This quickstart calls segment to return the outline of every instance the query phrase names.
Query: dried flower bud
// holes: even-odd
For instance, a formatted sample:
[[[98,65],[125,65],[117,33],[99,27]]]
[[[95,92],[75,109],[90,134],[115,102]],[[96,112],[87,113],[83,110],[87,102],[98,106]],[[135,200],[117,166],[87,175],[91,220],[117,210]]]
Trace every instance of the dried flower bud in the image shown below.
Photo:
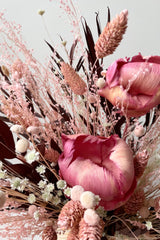
[[[136,137],[140,137],[144,135],[145,131],[145,128],[141,125],[137,125],[134,130],[134,134]]]
[[[104,78],[106,76],[106,72],[108,71],[104,70],[102,72],[101,70],[101,74]]]
[[[84,208],[94,208],[96,205],[96,199],[94,193],[93,193],[89,191],[86,191],[82,193],[80,197],[80,201],[81,203]]]
[[[38,209],[36,205],[30,205],[28,209],[28,214],[33,217],[34,214],[37,210]]]
[[[62,41],[61,44],[65,47],[67,43],[67,41]]]
[[[0,207],[1,209],[4,205],[6,201],[6,197],[4,192],[2,191],[0,191]]]
[[[106,83],[104,79],[103,78],[99,78],[96,83],[96,86],[101,89],[102,88],[104,87]]]
[[[64,78],[66,82],[70,87],[73,92],[78,95],[83,95],[85,92],[87,87],[86,84],[75,71],[70,65],[64,62],[61,62],[61,71],[64,76]]]
[[[91,209],[87,209],[84,213],[84,219],[86,223],[92,226],[97,225],[99,224],[100,218],[96,212],[94,211],[96,210]]]
[[[27,128],[27,132],[33,134],[39,134],[41,132],[41,128],[40,127],[30,126]]]
[[[71,190],[71,199],[74,201],[80,201],[80,197],[83,192],[84,192],[84,188],[79,185],[75,185]]]
[[[38,12],[39,16],[40,14],[42,17],[45,12],[45,10],[39,9]]]
[[[9,71],[7,67],[3,65],[2,64],[1,69],[3,74],[7,77],[9,77]]]
[[[123,10],[120,14],[115,17],[110,23],[109,21],[107,25],[104,29],[95,45],[95,49],[97,58],[102,58],[113,53],[118,46],[122,39],[124,33],[125,33],[127,26],[128,16],[128,12],[127,10]]]
[[[12,125],[10,129],[12,132],[19,134],[19,133],[23,133],[24,131],[24,130],[23,126],[16,124],[14,125]]]
[[[25,139],[21,139],[17,141],[15,146],[16,148],[16,152],[22,153],[26,152],[29,146],[29,142]]]

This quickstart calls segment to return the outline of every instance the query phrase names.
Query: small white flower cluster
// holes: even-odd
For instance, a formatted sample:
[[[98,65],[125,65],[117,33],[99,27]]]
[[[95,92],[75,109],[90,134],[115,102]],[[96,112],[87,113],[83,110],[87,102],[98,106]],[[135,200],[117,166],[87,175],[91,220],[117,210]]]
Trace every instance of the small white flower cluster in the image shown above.
[[[40,175],[44,174],[46,170],[46,166],[42,165],[39,165],[36,169],[36,170]]]
[[[10,179],[8,180],[10,180],[11,188],[11,189],[16,190],[16,189],[21,192],[23,192],[26,187],[27,185],[28,187],[29,180],[27,178],[21,179],[18,177],[14,177]]]
[[[25,154],[25,158],[27,162],[27,163],[31,164],[35,161],[39,160],[39,152],[35,152],[37,151],[34,149],[32,150],[28,150],[26,156]]]
[[[28,202],[31,204],[35,203],[36,201],[36,196],[33,194],[29,194],[28,198]]]
[[[66,186],[68,185],[67,184],[65,180],[59,180],[59,182],[58,180],[56,184],[58,189],[63,190],[64,194],[68,197],[72,196],[71,195],[71,188]]]
[[[54,184],[50,183],[46,185],[45,185],[43,190],[42,191],[42,199],[46,202],[50,201],[51,202],[53,198],[53,193],[52,195],[51,191],[52,193],[55,188]]]
[[[60,180],[56,183],[57,187],[60,190],[54,191],[55,189],[55,187],[53,183],[48,183],[47,179],[44,179],[39,181],[38,186],[41,190],[41,195],[42,199],[46,202],[49,202],[55,205],[59,205],[57,204],[61,203],[62,190],[69,190],[66,187],[67,185],[65,181],[64,180]],[[43,165],[39,166],[37,170],[38,170],[39,173],[45,172],[40,170],[42,170],[42,166]],[[56,191],[56,195],[54,195],[55,193]]]

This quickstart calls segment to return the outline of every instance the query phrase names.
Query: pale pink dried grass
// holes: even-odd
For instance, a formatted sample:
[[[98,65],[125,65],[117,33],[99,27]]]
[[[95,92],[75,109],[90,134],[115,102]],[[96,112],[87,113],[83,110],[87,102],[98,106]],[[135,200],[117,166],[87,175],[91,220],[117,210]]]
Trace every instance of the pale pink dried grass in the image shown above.
[[[122,39],[127,27],[127,22],[128,20],[127,15],[128,17],[128,12],[129,11],[125,10],[118,15],[110,22],[109,21],[107,25],[104,29],[95,45],[95,49],[97,58],[102,58],[113,53],[120,43]]]
[[[62,62],[61,65],[61,71],[64,76],[64,78],[66,82],[74,93],[78,95],[83,95],[85,92],[87,87],[85,82],[82,79],[76,72],[68,63]]]

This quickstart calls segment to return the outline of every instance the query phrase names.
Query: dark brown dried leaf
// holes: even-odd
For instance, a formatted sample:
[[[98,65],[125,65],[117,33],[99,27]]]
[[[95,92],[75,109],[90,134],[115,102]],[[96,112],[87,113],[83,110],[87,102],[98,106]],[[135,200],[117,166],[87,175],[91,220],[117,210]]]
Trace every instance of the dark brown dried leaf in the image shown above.
[[[10,129],[6,123],[1,120],[0,121],[0,159],[6,158],[11,159],[16,157],[15,150],[15,145],[12,133],[10,130]]]

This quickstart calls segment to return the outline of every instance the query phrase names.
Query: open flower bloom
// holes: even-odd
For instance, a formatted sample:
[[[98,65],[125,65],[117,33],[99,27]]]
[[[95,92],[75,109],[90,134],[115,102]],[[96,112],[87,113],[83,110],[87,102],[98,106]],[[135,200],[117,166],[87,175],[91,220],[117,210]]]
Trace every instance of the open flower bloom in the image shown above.
[[[132,153],[130,149],[126,143],[116,135],[107,138],[95,136],[87,135],[62,135],[63,144],[64,150],[60,157],[58,161],[61,176],[70,186],[81,185],[86,191],[90,191],[97,195],[99,195],[101,199],[100,204],[102,206],[107,210],[111,210],[116,208],[122,205],[126,202],[133,192],[136,186],[136,182],[135,177],[133,160]]]
[[[140,54],[135,56],[131,60],[127,59],[120,59],[114,62],[108,69],[106,76],[106,84],[103,89],[99,90],[99,94],[104,97],[108,99],[114,106],[118,106],[128,117],[136,117],[141,116],[147,113],[151,109],[160,103],[160,56],[154,56],[143,58]]]

